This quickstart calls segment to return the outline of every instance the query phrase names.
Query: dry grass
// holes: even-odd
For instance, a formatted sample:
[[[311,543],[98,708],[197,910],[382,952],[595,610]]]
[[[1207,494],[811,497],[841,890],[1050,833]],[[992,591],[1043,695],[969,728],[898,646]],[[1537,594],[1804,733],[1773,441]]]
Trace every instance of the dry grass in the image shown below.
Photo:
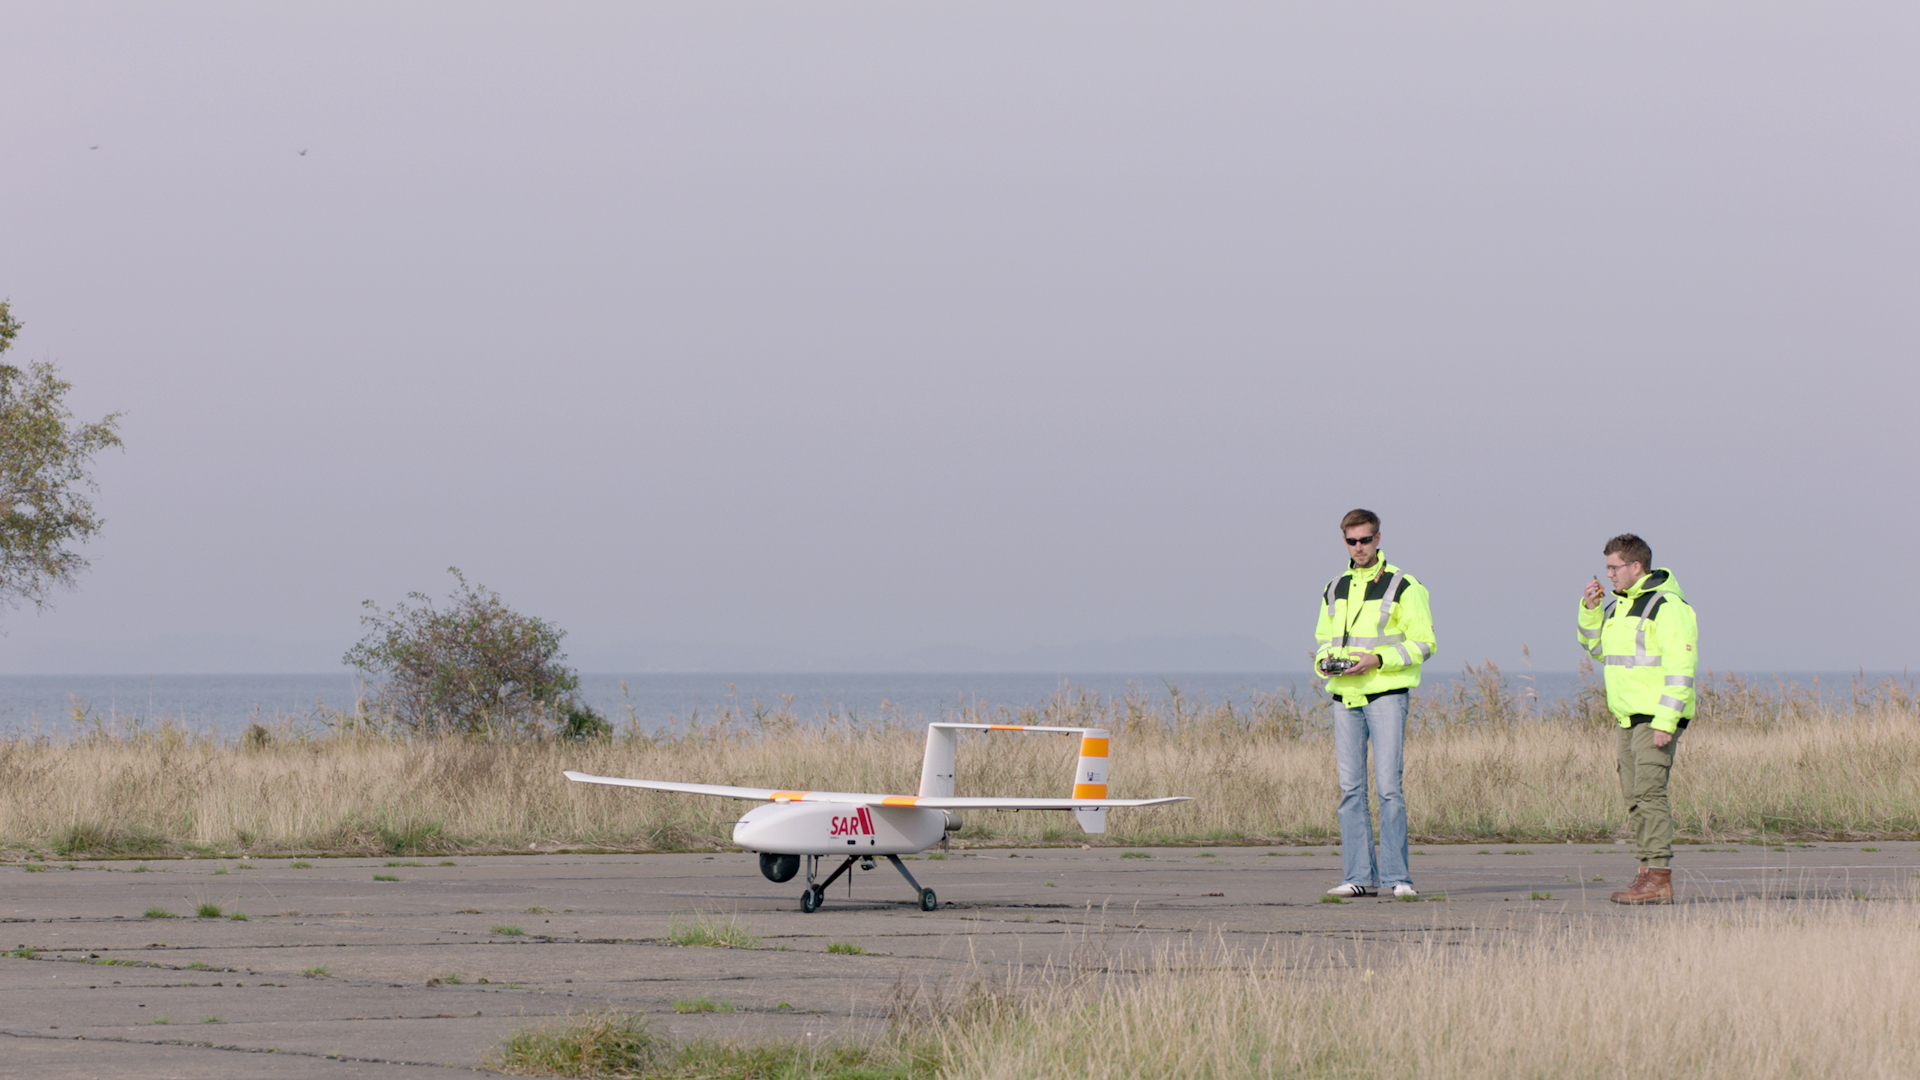
[[[0,849],[101,855],[207,851],[400,854],[560,847],[653,850],[724,846],[743,803],[568,783],[562,771],[764,786],[911,793],[917,784],[924,734],[918,718],[805,723],[783,707],[653,736],[633,732],[591,743],[399,738],[357,725],[282,728],[271,737],[218,742],[163,725],[128,734],[0,741]],[[1853,702],[1824,707],[1811,695],[1722,679],[1705,689],[1700,717],[1683,742],[1673,788],[1680,832],[1699,841],[1752,837],[1904,837],[1920,835],[1920,710],[1901,684],[1860,689]],[[1187,794],[1197,801],[1173,807],[1114,811],[1105,843],[1325,842],[1335,834],[1333,764],[1322,704],[1281,695],[1214,703],[1061,694],[1041,709],[957,709],[947,718],[968,721],[1102,725],[1114,729],[1113,796]],[[1501,688],[1497,671],[1469,669],[1476,682],[1447,694],[1418,695],[1406,758],[1411,828],[1417,840],[1538,841],[1610,838],[1622,827],[1610,729],[1595,715],[1591,695],[1541,710]],[[1060,736],[964,735],[958,782],[962,793],[1051,796],[1066,789],[1076,748]],[[1067,814],[970,813],[962,841],[1030,844],[1083,839]]]
[[[669,1045],[635,1017],[609,1012],[517,1033],[488,1058],[490,1068],[537,1074],[730,1078],[817,1077],[994,1080],[1073,1076],[1095,1080],[1331,1077],[1523,1080],[1658,1075],[1784,1080],[1908,1078],[1920,1072],[1920,938],[1913,899],[1866,902],[1698,905],[1621,920],[1542,919],[1536,926],[1436,934],[1426,942],[1353,943],[1330,954],[1246,953],[1216,941],[1190,939],[1138,964],[1116,963],[1093,948],[1088,963],[987,975],[943,991],[904,981],[895,987],[892,1031],[868,1044]],[[710,1002],[676,1002],[677,1011],[702,1011]]]
[[[1624,927],[1607,923],[1559,924],[1520,934],[1487,933],[1464,946],[1385,947],[1355,963],[1303,968],[1205,945],[1164,953],[1145,974],[1083,977],[1042,987],[1017,987],[937,1025],[943,1077],[989,1080],[1050,1076],[1105,1078],[1257,1077],[1602,1078],[1637,1075],[1769,1078],[1895,1078],[1920,1074],[1920,935],[1912,901],[1672,911]]]

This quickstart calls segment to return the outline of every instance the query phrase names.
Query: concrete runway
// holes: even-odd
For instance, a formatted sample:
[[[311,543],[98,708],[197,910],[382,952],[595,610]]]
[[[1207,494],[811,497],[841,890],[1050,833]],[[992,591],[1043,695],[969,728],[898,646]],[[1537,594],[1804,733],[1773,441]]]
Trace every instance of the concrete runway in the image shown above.
[[[0,1077],[428,1077],[470,1072],[511,1029],[610,1004],[647,1013],[672,1036],[759,1040],[849,1037],[877,1030],[901,993],[939,993],[1025,965],[1117,964],[1196,937],[1332,961],[1354,949],[1594,919],[1601,927],[1672,917],[1674,908],[1624,909],[1606,901],[1634,869],[1625,846],[1494,844],[1416,848],[1412,868],[1424,901],[1318,902],[1340,876],[1336,848],[972,849],[906,864],[943,902],[926,914],[888,863],[835,884],[821,912],[799,911],[802,882],[768,883],[748,853],[619,856],[555,854],[415,859],[318,859],[298,870],[287,859],[92,861],[0,866]],[[1681,847],[1674,876],[1687,908],[1819,897],[1913,897],[1920,884],[1920,843]],[[700,912],[740,918],[759,940],[753,949],[676,948],[666,940],[672,920]],[[245,921],[192,917],[203,902],[246,914]],[[707,998],[732,1012],[677,1013],[675,1003]],[[828,954],[831,943],[859,945],[861,955]],[[154,907],[183,917],[143,918]]]

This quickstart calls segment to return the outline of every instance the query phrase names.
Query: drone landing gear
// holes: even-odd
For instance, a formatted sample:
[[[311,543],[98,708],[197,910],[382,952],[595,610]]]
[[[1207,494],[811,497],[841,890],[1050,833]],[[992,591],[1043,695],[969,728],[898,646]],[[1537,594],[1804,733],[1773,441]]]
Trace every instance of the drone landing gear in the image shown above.
[[[857,862],[863,863],[863,869],[870,869],[874,864],[871,856],[849,855],[841,865],[823,882],[816,881],[820,856],[812,855],[805,857],[808,886],[801,898],[801,911],[812,914],[823,904],[826,890]],[[930,912],[938,909],[938,899],[933,889],[921,887],[896,855],[888,854],[886,858],[916,892],[921,910]]]

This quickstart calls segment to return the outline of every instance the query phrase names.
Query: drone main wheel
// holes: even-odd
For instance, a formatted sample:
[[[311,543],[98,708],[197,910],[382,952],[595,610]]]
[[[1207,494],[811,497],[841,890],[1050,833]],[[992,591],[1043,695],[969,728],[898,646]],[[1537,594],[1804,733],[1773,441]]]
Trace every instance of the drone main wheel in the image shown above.
[[[934,890],[930,888],[924,888],[920,895],[920,906],[923,911],[931,912],[938,908],[938,900]]]
[[[805,913],[812,913],[818,910],[824,898],[822,890],[810,887],[801,896],[801,910]]]

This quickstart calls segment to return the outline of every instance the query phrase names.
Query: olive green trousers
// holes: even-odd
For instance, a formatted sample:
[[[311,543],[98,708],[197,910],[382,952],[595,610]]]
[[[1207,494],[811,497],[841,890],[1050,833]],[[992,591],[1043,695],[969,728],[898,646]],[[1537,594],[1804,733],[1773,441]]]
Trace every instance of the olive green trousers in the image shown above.
[[[1681,736],[1678,732],[1665,748],[1654,746],[1655,729],[1650,724],[1642,723],[1629,728],[1617,729],[1617,769],[1638,860],[1642,866],[1664,868],[1670,865],[1674,832],[1668,793],[1669,776]]]

